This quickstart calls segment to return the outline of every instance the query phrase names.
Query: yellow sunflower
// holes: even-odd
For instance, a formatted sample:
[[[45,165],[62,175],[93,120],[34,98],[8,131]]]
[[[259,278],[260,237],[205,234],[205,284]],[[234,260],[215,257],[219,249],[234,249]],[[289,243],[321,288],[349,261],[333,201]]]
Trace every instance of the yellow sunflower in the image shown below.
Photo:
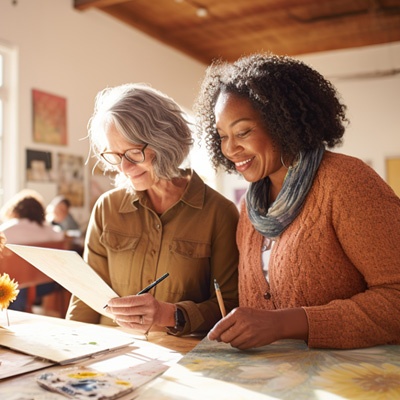
[[[18,283],[12,279],[12,281],[7,273],[3,273],[0,277],[0,309],[3,310],[8,308],[11,302],[15,300],[19,292],[18,287]]]
[[[325,369],[314,379],[313,383],[318,387],[348,399],[359,400],[388,400],[400,398],[400,367],[394,364],[386,363],[375,365],[368,363],[360,363],[359,365],[351,364],[341,364]]]

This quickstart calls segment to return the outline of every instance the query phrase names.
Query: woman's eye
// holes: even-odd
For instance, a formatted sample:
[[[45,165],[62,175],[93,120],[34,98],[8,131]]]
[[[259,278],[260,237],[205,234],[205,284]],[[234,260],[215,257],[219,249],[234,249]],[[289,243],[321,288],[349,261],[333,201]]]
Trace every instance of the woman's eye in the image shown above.
[[[252,129],[249,129],[238,133],[237,136],[240,138],[244,137],[250,133]]]

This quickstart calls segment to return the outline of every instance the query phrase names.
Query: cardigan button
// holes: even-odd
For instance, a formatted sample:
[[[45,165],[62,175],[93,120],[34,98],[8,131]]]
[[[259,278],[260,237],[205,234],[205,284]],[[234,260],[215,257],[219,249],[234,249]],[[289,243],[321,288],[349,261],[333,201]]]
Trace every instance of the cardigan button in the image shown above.
[[[266,299],[267,300],[271,299],[271,295],[270,292],[265,292],[263,296],[265,300]]]

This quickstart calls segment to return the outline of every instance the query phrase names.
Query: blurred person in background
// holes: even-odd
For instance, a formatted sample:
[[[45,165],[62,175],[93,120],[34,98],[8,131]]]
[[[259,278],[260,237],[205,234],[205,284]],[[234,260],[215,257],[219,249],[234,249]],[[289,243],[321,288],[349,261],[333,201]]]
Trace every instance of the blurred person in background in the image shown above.
[[[0,211],[0,215],[3,222],[0,226],[0,230],[5,236],[7,244],[31,245],[47,242],[58,242],[64,240],[64,232],[48,223],[45,218],[45,208],[42,196],[34,190],[24,189],[16,194],[8,201],[4,205]],[[27,289],[21,289],[17,299],[8,308],[25,312],[27,296]],[[57,283],[50,283],[46,284],[38,285],[36,291],[39,303],[41,297],[54,291],[56,287]]]
[[[64,234],[61,229],[54,227],[46,221],[44,202],[42,196],[34,190],[24,189],[16,194],[7,202],[3,206],[0,211],[0,215],[2,222],[0,229],[5,235],[7,239],[7,243],[16,244],[28,244],[52,241],[60,241],[64,239]]]
[[[65,233],[65,237],[69,239],[68,249],[74,250],[82,256],[83,255],[84,235],[80,226],[73,216],[70,211],[71,203],[69,199],[62,195],[58,195],[48,205],[46,209],[46,218],[52,225],[60,228]]]
[[[46,209],[47,220],[52,224],[60,227],[64,231],[69,231],[71,230],[80,232],[80,227],[79,225],[70,212],[71,203],[69,199],[64,196],[60,195],[55,197],[49,204]]]

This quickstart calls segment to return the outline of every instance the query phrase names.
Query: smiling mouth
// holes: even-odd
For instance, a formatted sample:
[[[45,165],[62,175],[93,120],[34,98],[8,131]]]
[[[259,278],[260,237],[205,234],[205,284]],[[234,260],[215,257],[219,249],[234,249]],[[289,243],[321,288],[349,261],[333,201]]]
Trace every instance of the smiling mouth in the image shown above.
[[[253,157],[251,158],[250,158],[246,160],[238,162],[235,163],[236,168],[237,167],[240,167],[245,165],[249,163],[249,162],[253,160],[254,157]]]
[[[146,171],[139,173],[141,174],[133,175],[128,174],[130,175],[128,175],[130,179],[137,179],[143,176],[145,172]]]

